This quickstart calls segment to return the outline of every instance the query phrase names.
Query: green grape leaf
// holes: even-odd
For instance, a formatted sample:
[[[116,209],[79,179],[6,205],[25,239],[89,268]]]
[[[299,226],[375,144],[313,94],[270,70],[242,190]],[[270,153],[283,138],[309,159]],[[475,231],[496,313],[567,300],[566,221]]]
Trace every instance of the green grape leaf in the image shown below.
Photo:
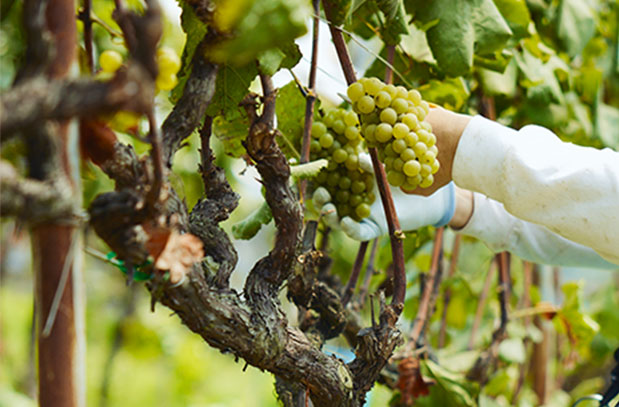
[[[513,97],[516,93],[517,89],[517,80],[518,68],[515,59],[512,59],[503,73],[481,68],[479,71],[481,83],[485,94],[490,95],[501,95],[509,97]]]
[[[272,219],[272,214],[270,208],[266,202],[263,202],[261,206],[255,210],[243,220],[233,225],[231,230],[235,239],[244,240],[248,240],[254,237],[258,233],[262,226],[268,224]]]
[[[436,0],[430,3],[420,0],[408,0],[407,7],[410,12],[415,15],[418,26],[431,24],[427,31],[428,42],[438,63],[438,68],[449,76],[460,76],[469,73],[473,64],[473,54],[486,55],[502,49],[512,35],[511,30],[492,0]]]
[[[403,49],[405,53],[412,57],[415,61],[424,62],[432,65],[436,65],[436,61],[428,44],[426,32],[418,28],[414,25],[409,26],[409,34],[402,36],[399,46]]]
[[[506,50],[501,50],[503,51],[498,51],[493,54],[483,56],[479,55],[474,55],[473,60],[476,67],[484,68],[498,72],[503,73],[511,60],[512,60],[513,55],[510,51]]]
[[[329,11],[326,16],[329,22],[330,22],[336,26],[342,25],[347,19],[351,10],[352,0],[324,0],[323,5],[324,9]]]
[[[415,405],[424,406],[477,407],[476,401],[479,390],[477,385],[467,381],[463,375],[454,373],[446,369],[430,360],[420,360],[422,375],[432,378],[436,381],[435,385],[430,387],[430,395],[417,399]]]
[[[181,96],[187,80],[192,71],[192,60],[197,47],[204,37],[207,31],[207,27],[197,16],[191,6],[184,2],[181,2],[182,11],[181,18],[181,26],[186,35],[186,40],[181,59],[182,63],[178,74],[178,83],[172,91],[170,95],[170,100],[174,103],[178,102]]]
[[[518,40],[529,35],[528,29],[531,22],[531,18],[529,10],[527,6],[526,0],[494,0],[495,4],[504,18],[507,22],[514,35],[514,40]]]
[[[526,359],[526,352],[524,344],[522,338],[509,338],[502,341],[499,346],[499,357],[503,360],[510,363],[524,363]]]
[[[582,349],[589,345],[594,336],[600,329],[598,324],[588,315],[583,312],[581,304],[580,295],[582,288],[580,284],[576,282],[568,282],[561,287],[564,295],[564,302],[562,307],[553,320],[558,331],[566,334],[572,343]]]
[[[261,73],[271,76],[275,74],[280,68],[291,68],[295,66],[301,58],[301,54],[299,48],[294,42],[290,42],[290,43],[281,47],[269,49],[258,55],[258,59],[259,69]]]
[[[552,103],[557,103],[564,104],[564,98],[561,87],[555,73],[555,62],[548,61],[546,64],[540,59],[534,56],[529,50],[525,48],[520,52],[515,52],[514,57],[517,63],[519,70],[524,74],[524,80],[521,81],[521,85],[527,89],[527,98],[541,105]]]
[[[395,45],[399,43],[402,35],[409,34],[406,12],[405,12],[403,0],[375,0],[378,7],[385,17],[385,21],[383,26],[382,33],[384,43],[388,45]]]
[[[619,150],[619,132],[616,130],[619,129],[619,110],[615,107],[598,102],[595,120],[595,134],[603,141],[606,146]]]
[[[448,78],[442,81],[433,79],[418,88],[419,91],[422,95],[423,99],[443,106],[449,110],[460,111],[464,106],[470,96],[470,92],[466,83],[463,78],[460,77],[456,78]]]
[[[247,137],[249,130],[249,120],[246,115],[243,117],[239,117],[234,120],[228,120],[223,116],[214,117],[212,128],[213,134],[222,142],[225,154],[238,158],[245,154],[245,150],[242,143]]]
[[[231,31],[231,38],[223,41],[214,46],[209,50],[208,55],[213,61],[237,66],[241,66],[249,63],[259,56],[263,52],[290,42],[306,33],[307,29],[306,22],[311,15],[311,10],[308,3],[302,0],[260,0],[254,1],[244,7],[245,13]]]
[[[434,70],[432,65],[426,62],[416,61],[408,55],[401,52],[400,47],[396,47],[393,65],[394,69],[393,82],[396,85],[402,85],[410,89],[412,84],[408,82],[408,78],[413,78],[420,82],[426,82],[436,75],[432,74]],[[372,77],[383,78],[385,73],[386,64],[377,58],[371,66],[366,71],[364,77]],[[380,56],[386,61],[387,51],[385,46],[380,52]]]
[[[301,147],[301,142],[304,125],[306,100],[298,88],[295,82],[293,80],[278,91],[276,103],[277,127],[281,134],[277,141],[286,156],[300,158],[299,152]]]
[[[557,15],[558,20],[556,25],[557,35],[561,40],[570,57],[580,54],[586,45],[593,37],[595,33],[595,21],[593,12],[587,1],[579,0],[562,0]]]
[[[238,105],[249,92],[249,86],[258,73],[258,68],[252,63],[242,67],[238,67],[227,65],[221,66],[219,69],[216,82],[216,90],[211,103],[207,109],[206,114],[213,117],[223,115],[229,120],[244,116],[246,111]]]

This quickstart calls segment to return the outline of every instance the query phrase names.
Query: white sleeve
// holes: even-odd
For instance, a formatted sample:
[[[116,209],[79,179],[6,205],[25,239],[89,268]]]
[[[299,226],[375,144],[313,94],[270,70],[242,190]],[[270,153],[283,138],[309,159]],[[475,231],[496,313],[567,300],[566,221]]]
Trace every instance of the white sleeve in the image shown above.
[[[547,129],[537,126],[527,126],[518,131],[506,127],[477,115],[468,124],[461,137],[454,159],[452,177],[459,187],[482,193],[491,198],[502,203],[507,211],[518,218],[540,225],[574,242],[590,247],[607,260],[619,265],[619,153],[609,149],[600,150],[564,142]]]
[[[526,260],[536,263],[571,267],[587,267],[607,269],[615,269],[619,267],[607,261],[589,247],[573,242],[554,233],[543,226],[521,220],[510,214],[504,209],[503,205],[479,193],[474,193],[474,211],[466,226],[456,232],[462,234],[475,237],[481,240],[494,252],[508,251]]]

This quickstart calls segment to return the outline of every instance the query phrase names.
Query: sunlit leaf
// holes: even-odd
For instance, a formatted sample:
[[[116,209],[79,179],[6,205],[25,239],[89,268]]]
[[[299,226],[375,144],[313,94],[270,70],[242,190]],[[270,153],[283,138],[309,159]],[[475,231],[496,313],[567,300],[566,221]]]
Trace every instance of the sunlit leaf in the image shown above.
[[[451,76],[458,76],[467,74],[473,66],[473,54],[487,55],[501,49],[512,34],[511,30],[495,5],[491,0],[436,0],[429,3],[419,0],[410,0],[406,5],[415,15],[419,23],[425,24],[436,21],[438,22],[427,30],[428,42],[437,61],[440,70]]]

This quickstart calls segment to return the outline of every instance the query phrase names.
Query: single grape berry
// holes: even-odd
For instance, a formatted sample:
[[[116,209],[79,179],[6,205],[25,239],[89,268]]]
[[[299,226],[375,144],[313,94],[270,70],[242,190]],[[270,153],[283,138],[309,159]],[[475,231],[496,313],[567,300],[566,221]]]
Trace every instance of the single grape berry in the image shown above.
[[[104,72],[113,73],[119,69],[122,65],[123,60],[122,56],[119,52],[112,50],[107,50],[102,52],[99,58],[99,63],[101,68]]]

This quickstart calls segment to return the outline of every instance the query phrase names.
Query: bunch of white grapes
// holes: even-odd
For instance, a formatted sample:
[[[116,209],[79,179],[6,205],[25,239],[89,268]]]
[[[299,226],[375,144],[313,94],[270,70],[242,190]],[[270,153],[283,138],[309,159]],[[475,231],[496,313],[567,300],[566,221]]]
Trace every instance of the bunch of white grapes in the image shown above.
[[[439,169],[440,165],[437,159],[438,150],[436,144],[436,138],[429,123],[424,120],[429,111],[429,105],[424,101],[417,90],[408,90],[401,86],[387,85],[377,78],[362,78],[348,87],[347,94],[353,104],[354,111],[360,114],[361,132],[369,147],[377,147],[380,160],[384,163],[388,181],[392,186],[399,187],[404,191],[409,192],[419,187],[426,188],[434,183],[434,175]]]
[[[314,189],[322,186],[327,189],[340,217],[349,216],[358,221],[370,215],[370,205],[375,201],[374,186],[374,175],[370,172],[365,171],[361,168],[359,155],[364,151],[358,116],[355,112],[342,109],[335,109],[329,111],[320,119],[314,121],[311,131],[310,156],[312,161],[323,158],[328,160],[328,166],[320,171],[313,181]]]

